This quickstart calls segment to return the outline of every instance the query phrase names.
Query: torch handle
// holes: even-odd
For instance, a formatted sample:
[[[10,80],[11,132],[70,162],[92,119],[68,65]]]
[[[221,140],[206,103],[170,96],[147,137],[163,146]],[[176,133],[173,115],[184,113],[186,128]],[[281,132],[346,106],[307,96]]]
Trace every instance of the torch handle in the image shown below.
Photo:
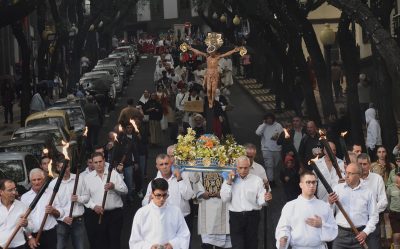
[[[102,207],[103,211],[106,203],[107,194],[108,192],[106,189],[104,192],[102,203]],[[109,175],[108,173],[106,184],[110,182],[111,174],[112,174],[112,170],[113,169],[109,170]],[[98,224],[101,224],[102,222],[103,214],[100,214],[98,222]],[[111,165],[110,166],[111,168]]]
[[[39,243],[40,239],[41,236],[46,222],[49,214],[47,213],[46,212],[43,218],[42,222],[36,237],[36,242]],[[55,197],[57,193],[58,192],[53,191],[51,198],[48,205],[52,205],[54,201]]]
[[[79,171],[79,167],[77,167],[76,172],[75,183],[74,181],[73,195],[76,195],[79,179],[80,172]],[[75,203],[71,201],[71,204],[69,213],[69,217],[72,218],[73,211]]]
[[[2,248],[4,249],[8,249],[12,241],[13,240],[20,229],[22,227],[19,225],[17,225],[10,237],[8,239],[6,243]],[[23,217],[25,220],[28,217],[32,210],[29,207],[24,214]]]
[[[346,144],[343,137],[342,137],[339,139],[340,143],[344,156],[345,160],[347,165],[351,163],[350,158],[348,153]]]
[[[343,177],[342,175],[336,159],[336,157],[331,149],[331,148],[327,140],[325,139],[321,139],[320,138],[321,142],[325,148],[328,155],[327,155],[332,163],[333,167],[334,167],[337,174],[340,179],[343,179]]]

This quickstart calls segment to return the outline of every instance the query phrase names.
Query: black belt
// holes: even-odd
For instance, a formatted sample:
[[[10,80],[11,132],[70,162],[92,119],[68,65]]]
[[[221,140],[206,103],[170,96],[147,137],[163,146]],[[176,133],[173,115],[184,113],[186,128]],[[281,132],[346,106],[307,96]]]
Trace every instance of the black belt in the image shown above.
[[[254,210],[250,211],[240,211],[242,212],[228,211],[232,214],[239,215],[246,215],[255,214],[260,212],[260,210]]]
[[[340,229],[346,231],[352,232],[353,230],[351,228],[347,228],[339,226],[337,227]],[[366,226],[361,226],[356,228],[358,232],[359,230],[359,232],[363,230],[364,230]]]

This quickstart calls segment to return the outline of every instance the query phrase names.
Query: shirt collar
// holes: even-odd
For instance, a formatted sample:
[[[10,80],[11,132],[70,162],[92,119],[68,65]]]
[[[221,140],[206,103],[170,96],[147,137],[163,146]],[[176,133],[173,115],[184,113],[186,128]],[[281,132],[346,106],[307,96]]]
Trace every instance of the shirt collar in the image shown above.
[[[352,189],[346,182],[344,186],[349,188],[353,190],[356,190],[362,187],[360,186],[363,184],[364,180],[362,179],[360,179],[360,183],[354,188]]]

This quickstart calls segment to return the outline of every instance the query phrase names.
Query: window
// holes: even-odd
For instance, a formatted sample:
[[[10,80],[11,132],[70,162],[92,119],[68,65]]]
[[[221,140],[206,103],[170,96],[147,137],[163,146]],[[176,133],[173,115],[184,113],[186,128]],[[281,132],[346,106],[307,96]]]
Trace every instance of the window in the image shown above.
[[[29,173],[30,171],[35,168],[39,168],[39,164],[37,160],[34,156],[30,155],[26,155],[25,160],[26,170],[29,175]]]
[[[4,175],[7,178],[11,179],[17,183],[20,182],[24,181],[24,175],[23,162],[20,160],[0,160],[0,175]]]

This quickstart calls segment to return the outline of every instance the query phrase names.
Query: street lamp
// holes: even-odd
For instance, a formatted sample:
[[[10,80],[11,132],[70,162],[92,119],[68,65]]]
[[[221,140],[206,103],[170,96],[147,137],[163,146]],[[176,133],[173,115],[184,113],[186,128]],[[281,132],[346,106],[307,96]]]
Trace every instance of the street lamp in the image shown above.
[[[331,74],[331,49],[333,44],[334,46],[335,42],[335,38],[336,33],[332,30],[329,24],[325,24],[325,25],[324,29],[320,32],[320,36],[319,37],[324,47],[326,65],[327,67],[327,77],[329,81],[329,85],[333,84],[332,83]]]
[[[239,25],[241,21],[238,15],[234,15],[236,16],[233,18],[233,24],[237,26]]]
[[[223,24],[224,23],[227,21],[227,18],[225,14],[222,14],[220,18],[220,20]]]

